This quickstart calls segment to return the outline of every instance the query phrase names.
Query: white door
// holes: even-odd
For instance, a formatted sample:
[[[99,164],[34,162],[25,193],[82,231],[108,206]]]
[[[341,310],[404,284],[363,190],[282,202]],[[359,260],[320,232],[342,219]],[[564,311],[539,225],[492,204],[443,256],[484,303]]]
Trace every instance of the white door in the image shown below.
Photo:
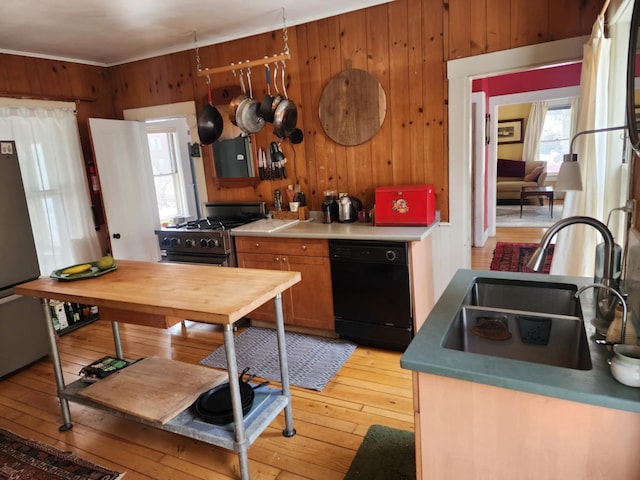
[[[154,232],[160,225],[156,202],[155,190],[146,134],[146,125],[142,122],[125,121],[89,118],[89,128],[102,191],[106,220],[111,238],[112,253],[115,259],[150,261],[160,261],[160,252],[157,237]]]

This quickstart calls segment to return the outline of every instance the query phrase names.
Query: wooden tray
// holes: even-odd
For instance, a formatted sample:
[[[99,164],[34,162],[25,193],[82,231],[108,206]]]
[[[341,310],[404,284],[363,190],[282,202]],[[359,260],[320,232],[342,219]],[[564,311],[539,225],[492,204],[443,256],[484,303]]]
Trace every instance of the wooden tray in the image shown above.
[[[298,212],[284,211],[272,211],[270,212],[275,219],[292,219],[307,220],[309,217],[309,210],[307,206],[299,207]]]

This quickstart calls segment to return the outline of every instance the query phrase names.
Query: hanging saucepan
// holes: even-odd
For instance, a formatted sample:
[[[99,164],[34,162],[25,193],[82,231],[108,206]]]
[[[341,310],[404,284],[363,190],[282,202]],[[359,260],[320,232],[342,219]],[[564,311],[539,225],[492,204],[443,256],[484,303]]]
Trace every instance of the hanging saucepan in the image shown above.
[[[221,115],[212,102],[212,96],[209,78],[207,78],[208,98],[208,103],[205,105],[198,118],[198,135],[202,144],[207,145],[214,143],[220,136],[223,130],[223,120]]]
[[[273,122],[274,126],[274,133],[280,138],[285,138],[289,137],[296,127],[297,121],[297,108],[294,102],[289,99],[286,91],[285,76],[285,67],[283,61],[282,76],[282,83],[284,98],[278,104],[275,110]]]
[[[234,125],[238,126],[237,119],[237,112],[240,105],[242,101],[246,99],[246,92],[243,77],[243,70],[241,67],[240,72],[240,83],[242,94],[234,98],[230,103],[228,111],[228,115],[230,120]],[[233,70],[234,77],[236,75],[235,70]]]
[[[273,118],[278,105],[284,99],[280,93],[278,86],[277,74],[278,70],[278,63],[275,61],[274,65],[273,84],[276,91],[276,96],[272,97],[271,112],[271,123],[273,123]]]
[[[233,421],[233,411],[231,397],[230,384],[227,382],[213,388],[201,394],[193,406],[196,412],[201,419],[209,423],[220,425],[228,424]],[[254,390],[269,383],[268,381],[263,382],[255,386],[248,384],[254,377],[253,375],[249,376],[245,381],[244,377],[248,372],[250,368],[245,368],[239,376],[239,385],[242,409],[243,415],[246,415],[252,407],[255,396]]]
[[[252,98],[252,91],[251,72],[248,68],[247,74],[249,89],[249,96],[242,101],[238,107],[236,114],[237,125],[245,134],[251,134],[259,132],[264,126],[264,119],[258,115],[258,109],[261,104]]]
[[[272,105],[274,98],[271,94],[270,81],[270,69],[268,64],[265,64],[266,76],[267,92],[264,96],[262,100],[258,109],[258,115],[266,121],[271,123],[273,120],[273,116]]]

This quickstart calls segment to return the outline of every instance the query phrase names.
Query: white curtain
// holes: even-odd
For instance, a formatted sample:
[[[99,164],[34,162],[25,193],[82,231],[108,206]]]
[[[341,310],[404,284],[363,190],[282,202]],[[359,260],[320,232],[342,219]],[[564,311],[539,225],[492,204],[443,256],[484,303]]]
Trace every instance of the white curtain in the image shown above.
[[[89,194],[75,114],[72,110],[59,109],[0,106],[0,140],[15,140],[41,273],[47,277],[53,270],[74,264],[98,259],[101,254],[99,241],[95,229],[90,207]]]
[[[523,147],[523,161],[539,161],[539,146],[545,119],[548,107],[548,101],[539,101],[532,103],[525,131],[525,135]]]
[[[579,117],[578,119],[579,100],[578,96],[571,99],[570,106],[570,122],[571,120],[570,127],[570,139],[572,139],[578,131],[578,125]]]
[[[620,190],[620,183],[612,178],[607,163],[607,142],[610,137],[605,133],[580,135],[574,145],[574,153],[577,153],[582,176],[583,192],[570,191],[566,193],[562,217],[585,215],[606,222],[604,216],[608,197]],[[604,37],[604,17],[600,15],[593,26],[591,38],[584,47],[584,54],[582,67],[578,113],[577,132],[608,127],[608,100],[611,40]],[[551,273],[590,277],[594,274],[595,246],[602,241],[599,233],[592,227],[581,225],[573,225],[562,230],[557,237],[557,243],[552,264]],[[594,252],[594,255],[576,254],[576,252]]]

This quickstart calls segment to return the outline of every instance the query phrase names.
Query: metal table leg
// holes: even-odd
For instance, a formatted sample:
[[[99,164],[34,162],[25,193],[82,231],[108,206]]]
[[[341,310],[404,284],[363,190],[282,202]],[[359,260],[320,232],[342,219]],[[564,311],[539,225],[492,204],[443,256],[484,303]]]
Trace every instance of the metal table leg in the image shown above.
[[[59,431],[69,431],[72,427],[69,405],[68,400],[60,395],[66,389],[62,370],[60,357],[57,345],[57,334],[54,328],[51,313],[50,304],[48,299],[42,299],[41,302],[44,312],[48,337],[50,346],[50,351],[60,405],[63,424],[59,427]]]
[[[248,461],[248,441],[245,434],[244,423],[244,418],[242,410],[242,404],[240,392],[239,381],[233,333],[233,325],[229,324],[224,325],[224,341],[229,379],[232,406],[235,429],[235,447],[238,454],[241,480],[250,480],[250,475]]]
[[[288,401],[285,407],[285,429],[282,434],[286,437],[290,437],[295,436],[296,432],[293,426],[293,419],[291,401],[291,396],[289,383],[288,366],[285,337],[283,312],[282,303],[282,296],[279,292],[274,299],[277,335],[279,354],[279,359],[281,374],[282,394],[287,397]]]
[[[116,357],[124,360],[124,356],[122,348],[119,326],[118,322],[114,321],[112,323],[112,329],[114,341]]]

